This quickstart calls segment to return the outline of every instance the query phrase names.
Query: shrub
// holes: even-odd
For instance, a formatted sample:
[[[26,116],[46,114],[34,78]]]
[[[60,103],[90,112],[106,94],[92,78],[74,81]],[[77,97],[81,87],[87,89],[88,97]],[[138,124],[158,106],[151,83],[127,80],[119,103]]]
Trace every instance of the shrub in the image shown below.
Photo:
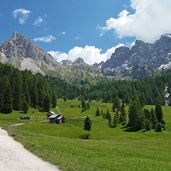
[[[159,121],[156,125],[155,131],[158,132],[162,132],[162,125]]]
[[[84,133],[86,134],[83,134],[79,137],[82,139],[90,139],[90,134],[88,133]]]

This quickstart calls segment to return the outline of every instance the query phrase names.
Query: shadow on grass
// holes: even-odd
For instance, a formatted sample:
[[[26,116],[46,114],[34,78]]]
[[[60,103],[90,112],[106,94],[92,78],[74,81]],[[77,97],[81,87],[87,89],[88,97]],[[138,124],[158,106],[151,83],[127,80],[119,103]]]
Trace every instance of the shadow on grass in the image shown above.
[[[121,129],[126,132],[136,132],[140,131],[140,129],[132,128],[134,127],[129,127],[126,125],[127,126],[123,126]]]

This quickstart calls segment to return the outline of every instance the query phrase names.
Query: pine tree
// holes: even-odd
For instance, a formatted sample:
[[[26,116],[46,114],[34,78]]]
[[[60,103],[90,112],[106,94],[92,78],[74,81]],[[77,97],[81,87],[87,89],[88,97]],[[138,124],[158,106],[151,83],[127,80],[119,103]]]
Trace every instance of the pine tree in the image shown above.
[[[14,96],[13,101],[13,109],[16,110],[20,110],[22,106],[22,101],[23,91],[22,76],[20,72],[18,71],[14,73],[13,78],[13,84],[15,85],[12,85],[16,88],[12,91],[14,91],[13,94],[13,98]]]
[[[44,101],[44,103],[43,108],[45,112],[49,112],[50,110],[50,100],[49,96],[45,96]]]
[[[26,115],[27,114],[29,107],[28,103],[25,101],[24,100],[23,107],[23,111]]]
[[[118,118],[117,115],[115,115],[113,121],[113,126],[111,127],[115,127],[113,128],[117,127],[118,122]]]
[[[100,109],[98,107],[96,111],[96,116],[100,116]]]
[[[128,105],[129,105],[131,100],[130,101],[130,97],[128,93],[124,96],[124,102]]]
[[[160,105],[156,105],[155,110],[156,115],[158,122],[162,122],[163,118],[163,116],[162,107]]]
[[[38,92],[37,83],[35,79],[34,77],[33,84],[31,91],[32,91],[31,96],[31,103],[34,108],[36,108],[38,105],[39,99]]]
[[[109,112],[108,119],[108,126],[111,127],[112,127],[112,121],[111,114]]]
[[[154,129],[157,123],[157,119],[156,114],[153,108],[151,110],[152,124],[152,129]]]
[[[124,102],[122,99],[122,104],[120,109],[120,113],[119,122],[121,123],[126,121],[126,114]]]
[[[85,103],[84,97],[82,97],[81,106],[82,106],[82,110],[83,112],[87,110],[86,105],[86,101]]]
[[[110,127],[112,127],[112,121],[111,123],[112,120],[111,115],[109,111],[109,110],[108,108],[106,114],[105,119],[109,120],[108,121],[109,128]]]
[[[82,98],[81,104],[82,108],[85,108],[86,106],[84,98]]]
[[[152,129],[151,121],[147,118],[146,120],[145,127],[146,131],[148,131]]]
[[[121,101],[117,96],[114,100],[113,105],[113,110],[115,113],[115,109],[117,113],[120,109],[121,105]]]
[[[152,124],[152,117],[151,113],[148,109],[144,109],[144,114],[147,119],[149,119],[149,120]]]
[[[85,118],[84,125],[84,130],[90,131],[91,129],[91,125],[92,123],[89,117],[88,116]]]
[[[57,105],[57,100],[55,94],[53,94],[51,102],[52,104],[52,108],[55,108]]]
[[[7,87],[4,94],[4,103],[2,109],[2,113],[3,113],[7,114],[12,112],[13,103],[11,102],[13,102],[11,90],[10,84],[8,83]]]
[[[108,108],[106,114],[105,118],[108,119],[110,118],[110,113]]]
[[[0,93],[0,112],[2,110],[4,102],[4,98],[2,93]]]
[[[134,100],[133,103],[132,101],[129,107],[129,118],[128,127],[129,127],[134,130],[136,131],[137,130],[143,129],[145,125],[145,117],[143,112],[142,109],[141,104],[140,106],[139,101]]]

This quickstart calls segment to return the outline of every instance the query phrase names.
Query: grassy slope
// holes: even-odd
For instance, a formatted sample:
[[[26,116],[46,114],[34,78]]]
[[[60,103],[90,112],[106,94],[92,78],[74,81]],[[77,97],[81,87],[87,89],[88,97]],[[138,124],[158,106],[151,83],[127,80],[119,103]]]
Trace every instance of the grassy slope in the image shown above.
[[[120,127],[114,128],[108,128],[106,120],[102,119],[102,116],[98,117],[94,116],[97,107],[103,108],[104,113],[108,108],[111,109],[112,105],[110,104],[94,102],[91,103],[91,108],[85,112],[81,113],[81,108],[77,108],[80,102],[76,101],[69,101],[65,102],[62,100],[58,100],[58,108],[53,110],[60,112],[66,117],[66,123],[62,125],[50,124],[46,122],[45,113],[40,113],[34,110],[30,110],[28,115],[32,116],[32,120],[27,122],[23,125],[15,127],[9,127],[10,124],[23,122],[18,119],[22,114],[15,112],[10,115],[0,115],[0,125],[7,129],[9,133],[15,135],[15,138],[23,144],[28,149],[40,157],[58,166],[67,171],[106,171],[110,170],[113,171],[148,171],[152,170],[160,171],[171,170],[171,118],[170,107],[164,107],[164,117],[167,123],[167,130],[162,133],[157,133],[152,131],[148,132],[123,132]],[[92,122],[91,140],[81,140],[80,136],[86,132],[82,130],[84,118],[86,115],[90,115]],[[71,105],[75,105],[75,108],[70,108]],[[149,105],[145,108],[151,108]],[[39,122],[44,120],[45,122]]]

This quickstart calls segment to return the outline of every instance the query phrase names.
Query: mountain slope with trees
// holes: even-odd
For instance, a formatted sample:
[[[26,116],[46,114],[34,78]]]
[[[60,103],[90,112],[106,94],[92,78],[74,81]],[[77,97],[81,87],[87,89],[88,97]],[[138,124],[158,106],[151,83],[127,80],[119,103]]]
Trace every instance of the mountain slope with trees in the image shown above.
[[[160,76],[154,78],[150,77],[140,80],[119,80],[103,78],[99,77],[95,78],[93,82],[89,81],[88,79],[84,78],[70,82],[64,80],[58,77],[47,76],[43,76],[40,74],[33,75],[30,71],[21,71],[9,65],[0,64],[0,111],[6,113],[10,113],[12,109],[17,110],[23,110],[27,108],[27,106],[31,106],[35,108],[46,109],[47,111],[47,107],[43,106],[48,103],[46,102],[51,103],[47,106],[55,105],[55,99],[57,98],[72,99],[77,98],[92,101],[90,100],[95,100],[105,102],[112,102],[112,104],[117,97],[123,101],[127,105],[131,103],[135,98],[137,96],[142,106],[147,104],[152,105],[160,104],[158,105],[165,105],[165,87],[168,86],[168,93],[171,94],[171,73],[166,73]],[[167,100],[168,104],[171,105],[171,96],[169,96]],[[117,111],[120,106],[120,101],[118,106],[114,106]]]

